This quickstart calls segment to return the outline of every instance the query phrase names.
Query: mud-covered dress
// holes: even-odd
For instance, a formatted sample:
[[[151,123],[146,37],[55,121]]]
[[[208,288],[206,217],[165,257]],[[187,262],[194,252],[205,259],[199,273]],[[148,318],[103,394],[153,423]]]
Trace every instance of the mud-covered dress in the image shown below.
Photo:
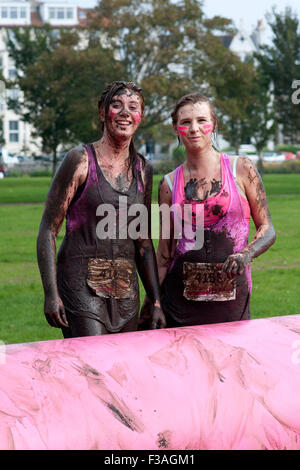
[[[104,176],[98,163],[93,145],[86,145],[88,157],[88,173],[85,183],[77,191],[68,209],[66,217],[66,233],[58,253],[57,262],[57,280],[59,293],[65,308],[68,321],[70,328],[62,329],[65,336],[97,334],[101,325],[101,331],[114,333],[122,330],[132,319],[137,318],[139,310],[139,290],[135,259],[135,241],[127,236],[127,230],[128,226],[136,216],[130,216],[125,212],[134,204],[144,204],[144,187],[141,172],[142,161],[139,155],[133,171],[133,176],[131,184],[127,192],[116,191]],[[78,331],[78,325],[82,324],[82,331]],[[106,231],[107,239],[103,238]]]
[[[203,246],[196,249],[195,241],[191,236],[191,231],[187,237],[182,222],[182,232],[176,245],[174,257],[162,286],[162,307],[167,319],[167,327],[215,323],[250,319],[249,304],[252,285],[251,278],[251,267],[247,266],[244,274],[238,275],[232,280],[222,273],[218,264],[224,263],[229,255],[240,252],[248,244],[250,209],[247,199],[239,191],[235,178],[236,159],[234,165],[234,171],[232,170],[229,157],[221,153],[221,188],[218,194],[201,201],[195,200],[185,200],[183,168],[181,164],[175,171],[173,185],[167,180],[172,191],[172,205],[181,205],[180,214],[184,214],[183,205],[191,206],[192,214],[192,224],[196,225],[197,205],[202,205],[202,212],[204,225],[203,238]],[[193,227],[194,233],[197,227]]]

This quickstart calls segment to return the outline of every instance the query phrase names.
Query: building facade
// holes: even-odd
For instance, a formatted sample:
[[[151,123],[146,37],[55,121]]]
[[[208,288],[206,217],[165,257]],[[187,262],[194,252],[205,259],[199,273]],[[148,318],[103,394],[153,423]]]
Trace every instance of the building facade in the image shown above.
[[[7,48],[7,35],[12,32],[13,27],[27,28],[34,26],[38,27],[46,23],[50,24],[53,28],[68,27],[75,27],[83,25],[86,19],[88,9],[80,8],[74,3],[65,1],[53,1],[43,2],[23,0],[0,0],[0,71],[5,79],[13,79],[16,75],[16,71],[15,64],[9,56]],[[8,108],[7,103],[9,98],[22,100],[21,92],[16,88],[6,89],[3,81],[0,84],[0,115],[2,122],[2,133],[5,142],[1,149],[2,159],[8,167],[12,166],[19,161],[18,157],[23,157],[27,155],[41,155],[41,141],[33,137],[31,125],[22,121],[20,117],[15,112]]]

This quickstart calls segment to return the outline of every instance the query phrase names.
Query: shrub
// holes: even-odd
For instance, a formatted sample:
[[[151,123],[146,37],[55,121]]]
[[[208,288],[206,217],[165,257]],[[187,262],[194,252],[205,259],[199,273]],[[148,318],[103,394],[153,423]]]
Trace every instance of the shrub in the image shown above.
[[[282,145],[278,145],[275,149],[276,152],[290,152],[296,154],[300,150],[299,147],[299,146],[284,144],[280,144]]]
[[[165,175],[165,174],[169,173],[174,170],[176,166],[174,163],[173,159],[164,159],[155,165],[153,165],[153,173],[156,174],[161,174]]]
[[[279,165],[273,165],[269,164],[269,165],[264,164],[264,173],[267,174],[283,174],[300,173],[300,161],[290,160],[291,161],[286,161],[286,162]]]
[[[24,173],[22,171],[18,170],[8,170],[5,176],[6,177],[23,177],[24,175]]]
[[[50,170],[36,170],[29,173],[30,178],[31,177],[52,177],[52,171]]]

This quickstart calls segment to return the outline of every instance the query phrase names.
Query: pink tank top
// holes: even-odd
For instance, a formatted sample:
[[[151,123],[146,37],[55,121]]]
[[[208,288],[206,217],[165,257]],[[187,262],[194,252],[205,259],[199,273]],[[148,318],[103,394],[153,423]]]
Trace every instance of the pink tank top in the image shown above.
[[[221,154],[221,188],[218,194],[203,201],[188,201],[188,205],[192,203],[194,208],[198,204],[204,204],[204,226],[205,232],[210,230],[218,232],[225,231],[230,238],[234,241],[233,253],[238,253],[248,244],[250,209],[247,199],[240,194],[230,163],[229,157],[225,154]],[[172,193],[172,205],[182,208],[185,200],[182,164],[175,171]],[[183,235],[178,241],[175,251],[174,258],[169,269],[172,270],[177,258],[188,251],[193,250],[194,245],[194,241],[186,237]],[[251,292],[252,285],[251,276],[251,266],[246,266],[246,274],[248,281],[249,291]],[[220,206],[220,209],[216,210],[216,204]]]
[[[192,214],[197,214],[196,213],[196,206],[199,204],[204,206],[204,226],[208,226],[216,224],[227,212],[230,202],[230,193],[229,176],[224,163],[224,155],[221,153],[221,187],[218,193],[202,201],[192,200],[187,200],[185,197],[184,184],[183,165],[180,165],[176,170],[176,194],[174,202],[180,204],[182,207],[182,217],[184,217],[183,212],[183,207],[187,204],[192,205]],[[239,193],[240,198],[243,210],[244,217],[248,223],[251,215],[250,212],[250,207],[247,199],[243,195]],[[192,222],[195,223],[197,218],[193,215]]]

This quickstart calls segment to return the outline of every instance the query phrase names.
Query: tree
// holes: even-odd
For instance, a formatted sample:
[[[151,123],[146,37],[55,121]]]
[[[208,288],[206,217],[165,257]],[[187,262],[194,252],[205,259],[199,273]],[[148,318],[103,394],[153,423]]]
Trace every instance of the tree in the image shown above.
[[[272,94],[272,89],[270,86],[269,79],[260,65],[258,65],[255,70],[255,78],[252,91],[253,99],[251,99],[251,105],[246,107],[246,116],[245,125],[247,133],[251,136],[254,145],[259,156],[258,167],[261,175],[263,175],[263,161],[262,150],[267,146],[268,142],[273,136],[275,131],[274,110]]]
[[[5,144],[4,133],[3,124],[3,120],[1,116],[0,118],[0,147],[1,147]]]
[[[19,27],[10,28],[7,32],[7,44],[9,55],[13,58],[15,65],[18,77],[22,76],[26,73],[27,67],[33,65],[43,53],[53,51],[57,45],[57,39],[53,29],[50,25],[45,24],[43,27],[17,28]]]
[[[200,68],[204,70],[205,83],[207,84],[207,94],[213,101],[218,113],[218,130],[234,149],[238,154],[240,145],[246,141],[249,135],[245,122],[247,118],[247,108],[251,106],[255,101],[255,96],[253,96],[253,85],[256,77],[253,63],[249,61],[244,62],[237,56],[224,46],[220,47],[220,38],[216,35],[211,33],[206,35],[202,42],[202,49],[204,57],[201,62],[195,64],[194,75],[197,76],[197,73]]]
[[[4,105],[5,99],[5,90],[6,86],[5,85],[5,81],[3,76],[0,72],[0,105]],[[4,134],[3,123],[3,119],[0,113],[0,147],[4,145],[5,143]]]
[[[54,38],[53,31],[47,26],[39,30],[30,32],[17,30],[13,43],[9,44],[10,55],[14,59],[19,72],[15,83],[21,90],[24,97],[22,101],[16,102],[10,101],[10,106],[20,115],[24,121],[29,122],[34,126],[34,137],[41,137],[44,151],[52,153],[53,157],[53,174],[56,170],[58,147],[71,145],[99,138],[97,102],[107,82],[115,78],[119,73],[119,66],[113,58],[112,52],[101,47],[85,49],[80,49],[80,38],[76,31],[62,31]],[[33,40],[37,32],[37,41]]]
[[[97,113],[95,106],[97,98],[107,82],[114,80],[134,81],[142,87],[146,102],[145,117],[140,126],[140,133],[150,139],[159,133],[156,129],[168,119],[174,104],[183,94],[198,91],[216,97],[216,104],[221,113],[220,126],[226,137],[237,147],[243,141],[244,131],[245,104],[249,96],[249,87],[253,74],[252,67],[244,64],[221,44],[216,35],[220,32],[233,32],[230,20],[218,17],[205,19],[200,1],[196,0],[149,0],[145,1],[131,0],[102,0],[88,20],[88,28],[81,32],[87,41],[84,50],[76,32],[62,30],[58,36],[49,26],[30,32],[17,30],[10,44],[10,53],[20,71],[16,83],[24,94],[24,105],[14,103],[15,108],[22,116],[36,127],[36,135],[41,137],[45,148],[50,148],[54,156],[58,145],[87,140],[97,133]]]
[[[123,67],[124,73],[123,80],[135,81],[142,87],[146,103],[146,118],[140,127],[142,131],[164,122],[170,115],[170,111],[177,99],[186,93],[198,90],[203,84],[205,75],[204,68],[198,68],[196,77],[192,66],[195,61],[205,65],[201,52],[203,40],[211,31],[224,30],[229,28],[230,21],[220,18],[210,21],[205,20],[202,8],[202,3],[197,0],[180,0],[175,2],[171,0],[102,0],[91,18],[90,29],[90,34],[94,37],[97,31],[101,31],[99,42],[103,41],[103,34],[107,43],[115,52]],[[223,48],[222,44],[218,41],[218,47]]]
[[[297,16],[290,8],[286,8],[282,13],[278,13],[274,7],[272,11],[268,16],[268,22],[272,30],[273,36],[271,45],[262,47],[262,53],[256,57],[264,71],[273,85],[274,101],[274,105],[276,121],[281,125],[285,143],[293,143],[300,142],[300,117],[299,106],[293,104],[291,97],[293,93],[292,85],[294,80],[300,77],[300,41],[299,20]]]

